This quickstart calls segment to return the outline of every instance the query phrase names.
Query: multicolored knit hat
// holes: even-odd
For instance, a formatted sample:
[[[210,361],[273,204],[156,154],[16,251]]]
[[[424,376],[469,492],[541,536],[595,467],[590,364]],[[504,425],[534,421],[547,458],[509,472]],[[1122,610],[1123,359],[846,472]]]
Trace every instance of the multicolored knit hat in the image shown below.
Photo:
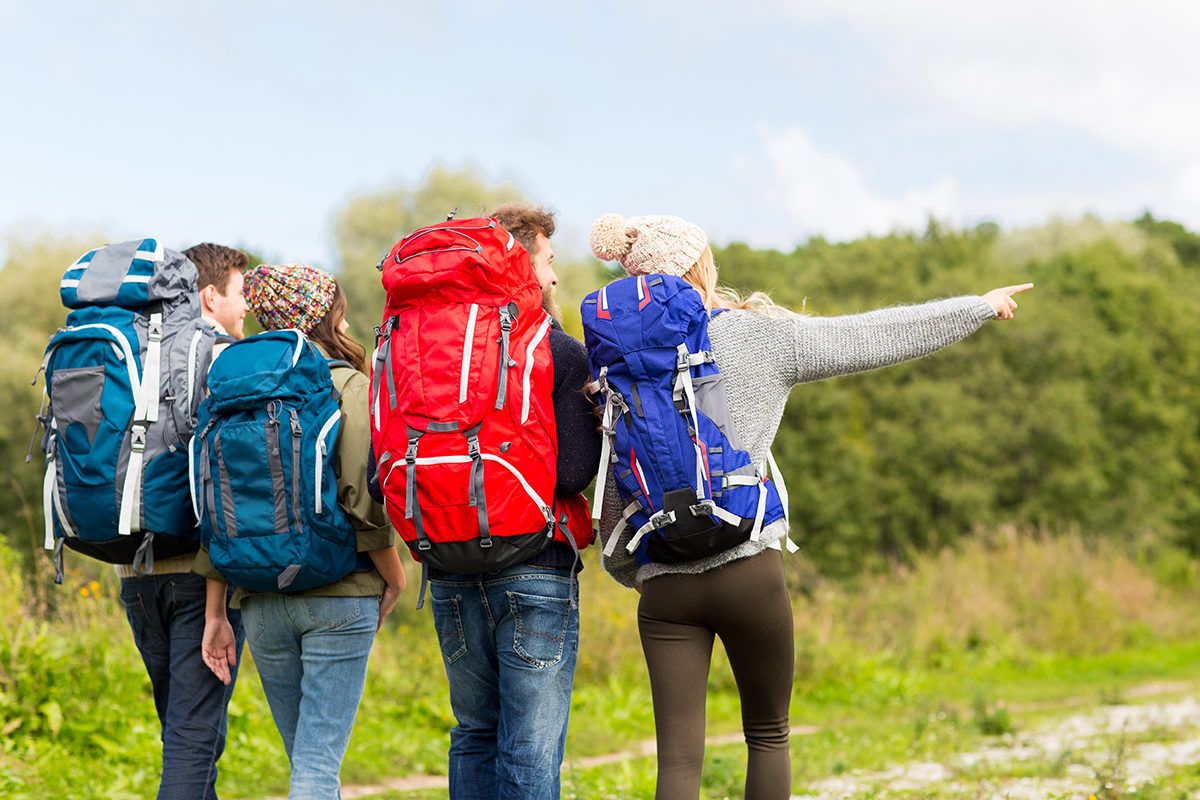
[[[592,251],[598,259],[619,261],[629,275],[660,273],[683,276],[696,264],[708,245],[706,234],[698,226],[679,217],[662,215],[650,215],[627,218],[612,213],[601,216],[593,223],[590,239]]]
[[[323,270],[307,265],[293,263],[280,265],[259,265],[245,274],[244,294],[250,308],[265,330],[296,328],[307,334],[320,323],[332,306],[337,284],[333,276]]]

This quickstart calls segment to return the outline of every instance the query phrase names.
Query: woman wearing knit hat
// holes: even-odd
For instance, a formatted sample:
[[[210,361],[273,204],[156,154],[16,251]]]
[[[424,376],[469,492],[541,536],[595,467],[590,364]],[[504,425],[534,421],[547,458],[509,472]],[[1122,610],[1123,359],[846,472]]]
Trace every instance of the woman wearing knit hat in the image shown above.
[[[599,533],[606,542],[617,531],[618,541],[605,547],[604,568],[622,584],[640,589],[639,630],[651,682],[658,750],[657,798],[698,798],[703,757],[706,686],[714,637],[722,639],[738,686],[749,756],[745,794],[747,798],[786,798],[790,795],[789,714],[794,654],[791,606],[785,584],[780,544],[788,534],[786,517],[764,526],[758,536],[702,560],[679,563],[637,562],[624,546],[635,535],[632,526],[621,525],[621,504],[610,472]],[[709,335],[716,364],[724,378],[730,418],[754,464],[765,464],[790,391],[797,384],[861,372],[928,355],[967,336],[991,319],[1011,319],[1017,304],[1011,296],[1032,287],[1031,283],[968,296],[841,317],[813,318],[781,308],[760,292],[744,298],[718,284],[716,265],[704,231],[686,220],[669,216],[624,217],[608,213],[593,224],[590,246],[598,259],[618,261],[631,276],[658,273],[679,276],[696,289],[710,313]]]
[[[333,386],[340,394],[341,423],[336,448],[337,500],[356,534],[359,563],[355,570],[339,581],[297,594],[252,593],[238,589],[232,603],[241,606],[249,643],[268,702],[291,764],[291,798],[335,798],[340,796],[339,772],[364,686],[369,652],[383,619],[394,607],[405,582],[393,530],[382,506],[370,498],[367,487],[369,441],[368,380],[365,374],[365,349],[347,334],[345,295],[334,277],[318,268],[296,264],[258,266],[246,274],[244,290],[248,304],[265,330],[296,329],[304,332],[325,357],[351,366],[332,365]],[[210,603],[203,647],[204,659],[217,676],[228,682],[228,666],[236,657],[222,604]],[[209,578],[208,598],[223,597],[225,584],[202,549],[194,570]]]

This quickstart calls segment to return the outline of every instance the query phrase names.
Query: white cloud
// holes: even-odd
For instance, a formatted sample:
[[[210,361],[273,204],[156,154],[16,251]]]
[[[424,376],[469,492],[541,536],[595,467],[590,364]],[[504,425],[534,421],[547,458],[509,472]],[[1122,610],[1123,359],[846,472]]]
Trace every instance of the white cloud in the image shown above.
[[[857,166],[842,156],[819,149],[803,130],[793,129],[785,132],[762,132],[763,148],[771,170],[774,185],[798,234],[820,234],[835,240],[851,239],[866,233],[882,234],[898,229],[922,228],[930,215],[942,219],[952,216],[956,209],[956,188],[952,180],[943,177],[928,186],[911,189],[898,196],[887,196],[873,191]]]
[[[1168,160],[1200,151],[1200,58],[1195,57],[1200,35],[1200,4],[1181,2],[1149,2],[1045,0],[1012,0],[1005,4],[936,0],[912,0],[902,5],[880,0],[811,0],[803,4],[784,3],[785,8],[798,19],[843,18],[872,39],[883,58],[904,75],[916,89],[929,92],[981,120],[1010,124],[1051,121],[1080,128],[1111,144]]]

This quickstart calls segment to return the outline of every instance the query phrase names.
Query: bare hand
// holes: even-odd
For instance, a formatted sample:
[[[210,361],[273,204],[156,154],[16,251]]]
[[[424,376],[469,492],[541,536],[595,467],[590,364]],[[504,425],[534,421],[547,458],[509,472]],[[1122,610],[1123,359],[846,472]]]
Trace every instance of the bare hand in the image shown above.
[[[1030,290],[1035,286],[1031,282],[992,290],[981,298],[992,307],[996,314],[996,318],[1000,320],[1009,320],[1013,318],[1015,309],[1019,306],[1013,298],[1013,295]]]
[[[377,632],[381,629],[385,618],[390,614],[395,607],[405,587],[405,579],[403,571],[401,571],[398,583],[387,585],[381,597],[378,621],[377,626]]]
[[[232,628],[227,618],[209,618],[206,622],[202,643],[202,659],[217,678],[228,686],[232,681],[230,667],[237,665],[236,640]]]

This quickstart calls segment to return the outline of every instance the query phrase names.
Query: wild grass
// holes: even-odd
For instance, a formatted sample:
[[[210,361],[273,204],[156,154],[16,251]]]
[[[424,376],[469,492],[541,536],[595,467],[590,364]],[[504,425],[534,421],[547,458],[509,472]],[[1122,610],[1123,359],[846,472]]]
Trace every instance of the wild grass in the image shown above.
[[[821,732],[792,740],[797,785],[840,771],[877,768],[897,759],[932,757],[1021,726],[1016,707],[1090,692],[1090,698],[1119,698],[1133,682],[1200,675],[1200,631],[1194,563],[1172,550],[1141,551],[1074,537],[1032,537],[1006,534],[978,540],[845,585],[820,579],[797,557],[786,562],[793,587],[797,656],[792,725],[817,724]],[[117,581],[102,568],[76,562],[64,586],[47,590],[48,574],[27,577],[10,550],[0,552],[0,733],[0,797],[78,796],[83,785],[97,798],[145,797],[152,793],[158,770],[158,728],[148,683],[116,597]],[[374,648],[365,694],[342,774],[346,783],[365,783],[402,774],[444,774],[450,715],[441,660],[428,611],[415,612],[410,595],[385,627]],[[653,734],[653,719],[636,630],[636,593],[620,588],[603,574],[593,552],[582,578],[582,638],[567,757],[618,751]],[[246,660],[230,710],[230,734],[219,785],[223,797],[259,798],[286,791],[287,765],[250,659]],[[595,770],[567,770],[564,797],[642,797],[653,793],[653,758],[644,758]],[[739,729],[736,691],[720,648],[710,678],[709,733],[726,733]],[[738,796],[744,775],[744,750],[738,746],[714,748],[706,772],[706,797]]]

